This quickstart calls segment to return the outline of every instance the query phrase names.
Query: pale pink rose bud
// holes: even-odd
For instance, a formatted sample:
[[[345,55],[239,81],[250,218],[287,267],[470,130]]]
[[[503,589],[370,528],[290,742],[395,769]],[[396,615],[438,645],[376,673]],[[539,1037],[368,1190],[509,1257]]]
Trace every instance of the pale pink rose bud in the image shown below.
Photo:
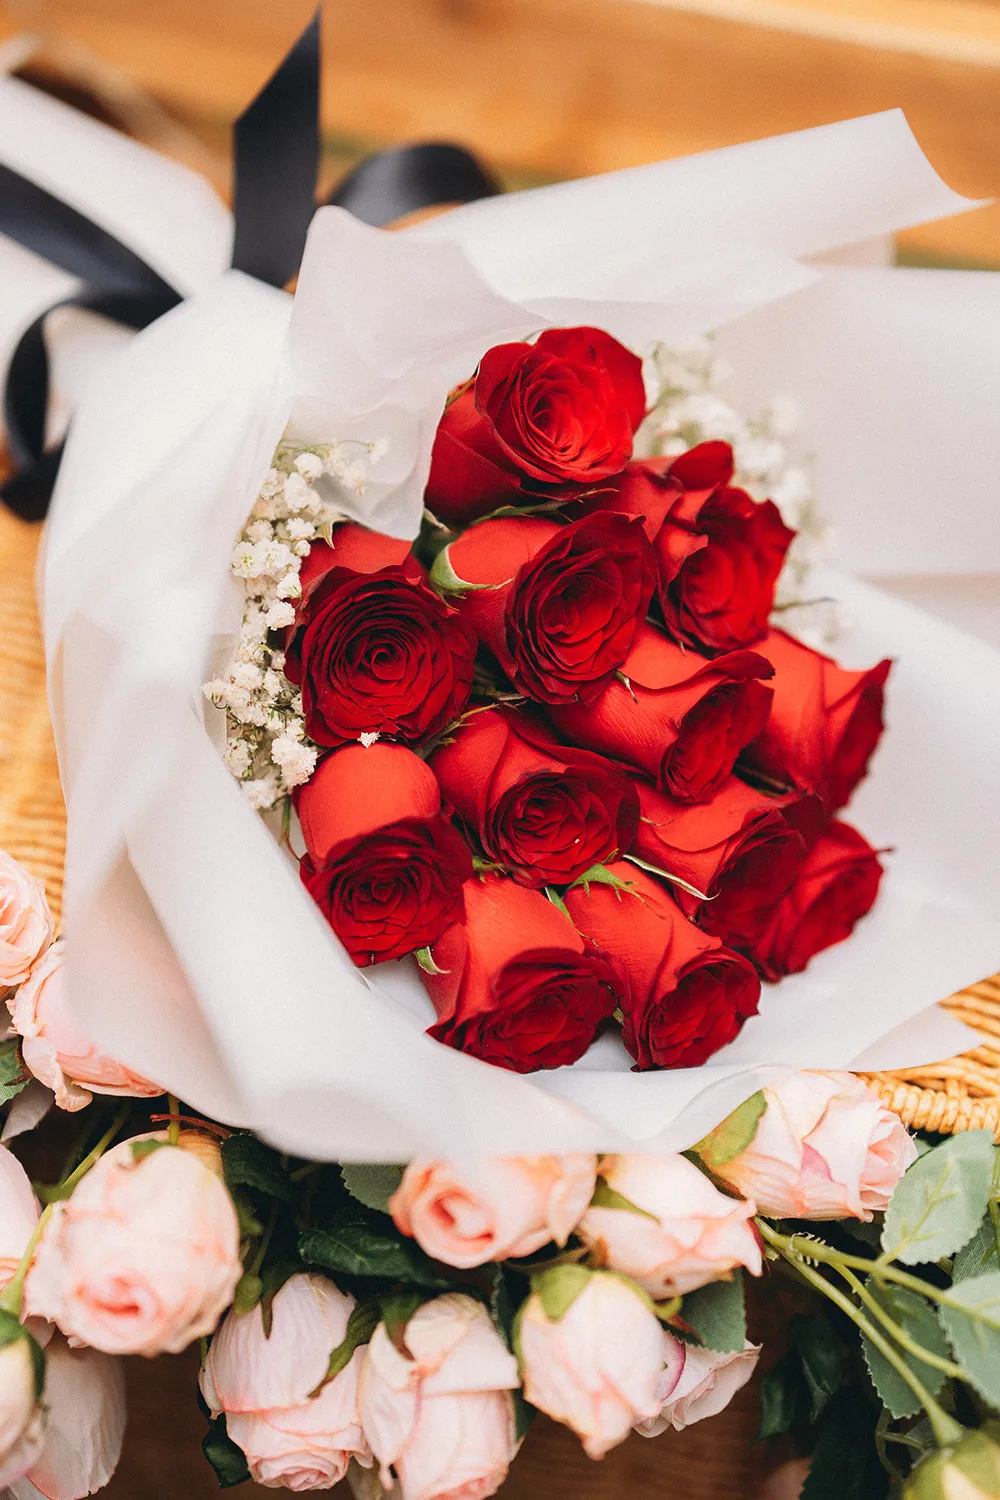
[[[423,1305],[406,1324],[405,1343],[412,1358],[407,1358],[393,1343],[383,1323],[379,1325],[367,1349],[359,1383],[359,1404],[362,1426],[380,1465],[383,1484],[390,1485],[394,1468],[403,1500],[487,1500],[503,1482],[517,1447],[511,1391],[519,1385],[517,1362],[504,1345],[484,1305],[472,1297],[449,1293]]]
[[[46,1500],[82,1500],[105,1486],[113,1476],[120,1457],[124,1435],[126,1415],[123,1367],[118,1359],[89,1348],[72,1349],[58,1336],[46,1349],[44,1400],[47,1411],[43,1451],[27,1472],[26,1478]]]
[[[93,1093],[134,1097],[155,1097],[163,1092],[162,1088],[134,1073],[93,1046],[80,1033],[66,1003],[64,968],[64,945],[61,940],[52,945],[33,969],[29,979],[6,1001],[13,1028],[21,1037],[24,1062],[34,1077],[53,1091],[57,1106],[71,1112],[88,1105]]]
[[[212,1331],[231,1300],[242,1269],[239,1256],[239,1230],[235,1207],[220,1177],[193,1151],[165,1144],[143,1155],[150,1141],[125,1141],[104,1155],[78,1184],[69,1200],[57,1203],[39,1245],[24,1289],[27,1312],[54,1321],[67,1336],[108,1353],[153,1355],[183,1350],[193,1340]]]
[[[493,1158],[474,1169],[461,1170],[444,1161],[418,1161],[411,1163],[388,1206],[399,1231],[416,1239],[423,1250],[433,1258],[459,1268],[471,1268],[494,1260],[531,1255],[551,1241],[563,1247],[590,1202],[596,1182],[596,1157],[587,1153],[558,1156]]]
[[[603,1266],[630,1276],[657,1301],[686,1293],[725,1276],[741,1265],[755,1275],[762,1273],[762,1253],[751,1221],[755,1213],[754,1203],[727,1197],[691,1162],[682,1156],[621,1155],[604,1157],[599,1173],[611,1194],[598,1190],[594,1205],[586,1213],[576,1231]],[[634,1207],[601,1206],[602,1198],[613,1203],[617,1194]]]
[[[696,1422],[718,1414],[728,1405],[732,1398],[750,1379],[757,1365],[761,1346],[747,1342],[742,1351],[723,1353],[684,1344],[664,1331],[664,1374],[658,1394],[660,1410],[657,1416],[636,1426],[636,1431],[647,1437],[654,1437],[671,1428],[680,1431]]]
[[[0,1313],[0,1492],[24,1476],[41,1453],[44,1437],[44,1410],[40,1403],[40,1385],[39,1352],[28,1334],[10,1313]]]
[[[548,1291],[535,1290],[520,1311],[517,1330],[525,1399],[578,1434],[589,1457],[597,1459],[624,1440],[635,1423],[651,1419],[659,1410],[658,1385],[664,1366],[661,1326],[641,1292],[616,1275],[586,1272],[582,1267],[563,1267],[545,1274],[559,1290],[564,1283],[573,1294],[576,1282],[582,1286],[564,1311],[557,1291],[554,1303]]]
[[[804,1219],[834,1219],[852,1217],[869,1222],[875,1213],[885,1209],[902,1174],[917,1158],[915,1143],[896,1115],[884,1107],[872,1090],[851,1074],[802,1071],[763,1090],[766,1106],[750,1146],[731,1161],[713,1168],[717,1176],[737,1191],[755,1199],[761,1214]]]
[[[52,941],[54,925],[42,883],[7,853],[0,851],[0,991],[26,981],[34,964]]]
[[[372,1453],[361,1429],[357,1403],[357,1382],[363,1355],[360,1349],[332,1380],[323,1385],[332,1351],[344,1342],[355,1298],[339,1291],[333,1282],[317,1274],[294,1275],[273,1298],[270,1334],[266,1334],[260,1306],[245,1314],[229,1313],[213,1339],[201,1380],[202,1393],[213,1414],[225,1412],[228,1436],[243,1450],[252,1478],[263,1486],[300,1492],[330,1488],[344,1478],[351,1457],[369,1467]]]
[[[39,1210],[30,1182],[21,1164],[6,1147],[0,1145],[0,1292],[9,1283],[17,1271],[37,1222]]]

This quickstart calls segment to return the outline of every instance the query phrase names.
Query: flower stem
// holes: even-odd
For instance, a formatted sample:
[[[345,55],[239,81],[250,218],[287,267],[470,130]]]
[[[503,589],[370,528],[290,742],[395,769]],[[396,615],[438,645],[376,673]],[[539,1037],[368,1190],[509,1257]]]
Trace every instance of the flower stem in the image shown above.
[[[129,1118],[132,1103],[128,1103],[119,1111],[111,1125],[94,1147],[84,1158],[70,1175],[58,1184],[56,1191],[59,1199],[68,1198],[77,1184],[103,1154]]]
[[[869,1309],[892,1337],[902,1348],[928,1366],[938,1370],[953,1379],[960,1379],[970,1384],[969,1378],[959,1365],[925,1348],[908,1333],[905,1328],[890,1316],[849,1268],[835,1267],[861,1302]]]
[[[168,1144],[175,1147],[179,1145],[180,1127],[180,1108],[178,1098],[172,1094],[168,1094],[169,1125],[168,1130]]]
[[[17,1270],[0,1295],[0,1309],[20,1318],[23,1299],[24,1284],[36,1249],[53,1211],[53,1204],[49,1204],[42,1212],[24,1251]]]

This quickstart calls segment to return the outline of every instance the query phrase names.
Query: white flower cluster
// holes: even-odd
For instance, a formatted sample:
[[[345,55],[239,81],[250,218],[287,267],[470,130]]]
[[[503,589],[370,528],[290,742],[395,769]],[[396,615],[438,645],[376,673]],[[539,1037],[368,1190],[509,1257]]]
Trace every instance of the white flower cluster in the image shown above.
[[[273,634],[293,624],[301,591],[300,568],[315,539],[330,540],[332,525],[346,517],[335,501],[338,489],[364,494],[370,467],[384,454],[384,444],[348,442],[305,446],[285,439],[279,446],[250,517],[232,556],[232,572],[244,582],[245,600],[240,636],[228,675],[205,683],[203,693],[227,715],[226,762],[254,810],[270,810],[295,787],[307,782],[316,766],[318,750],[305,736],[301,696],[284,675],[284,653]],[[315,484],[327,476],[333,500],[322,497]]]
[[[777,622],[820,650],[834,640],[842,623],[836,603],[807,598],[807,581],[811,567],[832,553],[832,537],[819,512],[807,467],[795,457],[792,444],[801,420],[795,403],[783,397],[772,401],[758,416],[748,417],[726,398],[732,373],[707,336],[680,348],[656,347],[646,362],[645,374],[652,407],[637,437],[636,453],[674,455],[707,440],[724,440],[733,446],[736,470],[733,481],[759,500],[772,499],[786,524],[797,531],[776,591]]]

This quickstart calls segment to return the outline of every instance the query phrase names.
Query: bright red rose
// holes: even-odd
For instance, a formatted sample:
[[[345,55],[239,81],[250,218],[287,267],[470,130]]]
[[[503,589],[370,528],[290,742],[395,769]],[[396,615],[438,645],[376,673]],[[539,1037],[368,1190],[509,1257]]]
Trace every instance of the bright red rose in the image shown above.
[[[608,867],[623,881],[632,882],[632,893],[623,894],[608,885],[591,884],[587,890],[579,887],[568,892],[564,901],[579,931],[619,958],[628,975],[630,995],[623,1008],[623,1041],[640,1069],[698,1067],[737,1035],[747,1017],[757,1012],[761,984],[750,962],[691,924],[654,879],[627,861]]]
[[[584,1054],[600,1029],[626,997],[628,987],[618,961],[583,939],[570,920],[542,895],[494,874],[471,880],[465,887],[466,922],[454,924],[432,948],[432,960],[441,973],[420,973],[440,1019],[428,1032],[442,1042],[492,1063],[520,1073],[568,1065]]]
[[[662,789],[684,802],[704,802],[713,797],[729,776],[738,755],[762,730],[768,717],[772,693],[757,679],[770,677],[769,662],[750,651],[732,653],[707,661],[684,649],[650,625],[643,624],[620,672],[628,681],[613,680],[593,705],[574,703],[550,707],[547,711],[559,734],[574,743],[606,755],[648,776]]]
[[[773,630],[757,649],[774,666],[774,702],[767,728],[744,758],[749,778],[765,778],[769,783],[812,791],[821,796],[832,813],[843,807],[864,775],[883,730],[884,688],[892,663],[885,659],[869,671],[849,671],[779,630]]]
[[[471,692],[476,641],[470,627],[425,584],[420,566],[408,553],[408,544],[348,524],[335,530],[333,547],[315,543],[301,570],[303,593],[286,647],[285,675],[301,688],[306,732],[317,745],[334,746],[358,740],[363,733],[376,733],[411,743],[430,738],[459,716]]]
[[[438,428],[426,496],[427,508],[449,525],[460,526],[502,505],[535,501],[553,486],[589,486],[620,471],[631,454],[634,433],[645,413],[645,394],[640,359],[601,329],[583,328],[547,330],[533,344],[515,343],[494,347],[483,358],[474,382],[447,406]]]
[[[750,954],[765,979],[776,980],[790,973],[801,972],[815,954],[849,937],[858,921],[870,911],[876,899],[883,871],[877,855],[861,834],[844,822],[834,821],[817,841],[790,889],[779,902],[770,921]]]
[[[463,886],[472,874],[472,857],[462,838],[442,814],[439,787],[431,769],[404,746],[382,743],[368,747],[348,745],[327,756],[295,799],[307,851],[300,863],[301,879],[358,966],[395,959],[433,943],[450,924],[463,919]]]
[[[459,610],[520,692],[542,703],[593,702],[623,663],[648,608],[655,585],[655,562],[639,519],[599,513],[564,526],[536,517],[513,517],[486,521],[471,527],[441,554],[459,580],[474,587],[459,600]]]
[[[474,715],[459,729],[451,742],[436,750],[429,762],[447,799],[469,829],[476,834],[487,857],[503,865],[520,884],[535,887],[568,884],[591,867],[628,852],[638,821],[638,796],[626,774],[596,754],[560,745],[544,722],[530,712],[499,707]]]
[[[669,890],[686,916],[727,944],[742,949],[752,945],[759,937],[777,902],[794,880],[826,820],[820,800],[812,795],[771,796],[755,790],[731,776],[708,803],[700,805],[680,802],[644,783],[637,783],[642,817],[633,850],[636,857],[690,885],[708,899],[702,899],[674,883]]]

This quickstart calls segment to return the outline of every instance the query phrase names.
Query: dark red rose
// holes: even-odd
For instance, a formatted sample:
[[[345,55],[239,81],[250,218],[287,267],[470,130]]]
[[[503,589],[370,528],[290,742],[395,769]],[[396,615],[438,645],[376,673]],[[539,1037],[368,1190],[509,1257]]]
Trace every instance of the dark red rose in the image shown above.
[[[395,959],[432,943],[453,923],[463,918],[463,885],[472,875],[472,855],[456,830],[442,814],[438,782],[427,765],[404,746],[380,743],[369,747],[347,745],[323,759],[311,780],[298,792],[296,804],[308,853],[300,860],[301,879],[358,966]]]
[[[433,947],[431,956],[440,973],[420,973],[440,1019],[428,1033],[441,1041],[493,1064],[521,1073],[567,1065],[579,1059],[626,996],[627,984],[618,961],[586,941],[568,918],[542,895],[494,874],[471,880],[465,887],[466,922],[453,925]]]
[[[473,384],[448,404],[438,428],[426,496],[427,507],[447,524],[458,527],[503,505],[535,501],[553,486],[589,486],[619,472],[631,455],[634,433],[645,413],[645,394],[640,360],[606,332],[587,327],[545,331],[534,344],[514,343],[494,347],[483,358]]]
[[[473,715],[429,760],[445,796],[468,828],[474,830],[487,857],[503,865],[520,884],[535,887],[567,884],[593,866],[626,853],[636,832],[639,797],[626,774],[597,755],[558,744],[548,727],[532,713],[510,708],[497,708]]]
[[[826,821],[821,801],[811,794],[766,795],[730,776],[708,804],[682,803],[644,783],[637,783],[642,817],[633,849],[635,856],[701,892],[704,899],[673,883],[668,889],[689,919],[730,946],[743,949],[754,944],[772,914],[777,900],[787,891]]]
[[[816,842],[790,889],[779,902],[770,921],[750,954],[765,979],[774,980],[803,970],[815,954],[849,937],[858,921],[870,911],[876,899],[883,871],[877,855],[861,834],[844,822],[834,821]]]
[[[770,677],[769,662],[750,651],[731,653],[708,662],[672,642],[654,627],[644,623],[620,671],[627,681],[613,680],[593,705],[574,703],[551,707],[546,712],[560,735],[572,742],[606,755],[642,773],[679,800],[696,803],[709,800],[726,781],[741,750],[759,734],[767,720],[772,693],[757,679]]]
[[[756,502],[743,490],[730,486],[734,461],[728,443],[703,443],[677,459],[656,458],[632,460],[621,474],[607,482],[607,489],[584,504],[645,517],[645,529],[656,553],[659,567],[658,593],[669,635],[709,655],[749,646],[766,635],[777,581],[794,532],[785,526],[773,502]]]
[[[623,663],[648,608],[655,585],[655,563],[639,519],[599,513],[564,526],[534,516],[489,520],[471,527],[442,553],[456,578],[473,587],[459,600],[459,610],[520,692],[542,703],[593,702]]]
[[[607,885],[591,884],[587,890],[578,887],[566,893],[565,902],[576,926],[589,938],[619,958],[629,976],[629,999],[624,1006],[623,1041],[640,1069],[698,1067],[736,1037],[747,1017],[757,1013],[761,984],[750,962],[695,926],[679,910],[656,880],[630,863],[622,862],[608,867],[623,881],[632,882],[632,892],[623,894]]]
[[[431,737],[459,716],[471,692],[476,641],[470,627],[425,584],[419,565],[404,550],[401,563],[385,564],[380,559],[399,556],[405,544],[347,525],[336,529],[332,548],[316,543],[303,565],[303,593],[286,648],[285,674],[301,689],[307,735],[318,745],[334,746],[358,740],[363,733],[375,733],[413,743]]]
[[[892,661],[884,660],[868,671],[850,671],[778,630],[773,630],[757,649],[774,665],[774,702],[767,728],[744,757],[750,779],[763,778],[777,786],[790,786],[818,793],[832,813],[843,807],[864,775],[883,730],[884,689]]]

